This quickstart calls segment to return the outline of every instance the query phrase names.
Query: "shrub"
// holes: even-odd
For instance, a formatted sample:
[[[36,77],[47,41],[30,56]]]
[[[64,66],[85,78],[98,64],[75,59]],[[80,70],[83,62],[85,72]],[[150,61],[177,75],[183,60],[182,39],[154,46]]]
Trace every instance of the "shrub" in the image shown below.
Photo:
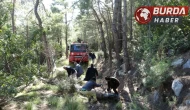
[[[64,93],[62,92],[67,93],[70,92],[68,93],[72,93],[76,92],[76,89],[74,85],[74,84],[77,82],[73,79],[67,78],[69,79],[63,80],[58,82],[58,92]]]
[[[160,85],[164,80],[165,82],[165,79],[171,74],[167,73],[169,69],[169,64],[164,61],[159,61],[161,62],[157,62],[154,66],[151,66],[149,70],[145,73],[146,75],[146,76],[143,80],[143,84],[147,87],[156,87],[160,86]]]
[[[59,102],[59,97],[53,96],[51,97],[49,97],[48,100],[48,104],[52,107],[57,107]]]
[[[96,59],[103,58],[103,54],[104,56],[103,51],[98,51],[96,54]]]
[[[77,96],[75,96],[71,98],[67,96],[66,95],[66,100],[64,105],[64,109],[67,110],[87,110],[85,105],[82,101],[82,99],[81,101],[78,97],[77,99]]]
[[[33,110],[33,103],[29,102],[28,102],[25,107],[26,110]]]
[[[132,101],[133,100],[130,104],[129,102],[129,106],[127,106],[129,110],[148,110],[148,104],[147,106],[148,103],[146,99],[145,98],[141,99],[139,94],[135,93],[134,94],[132,97]],[[144,101],[141,101],[142,100]]]
[[[3,74],[0,70],[0,80],[1,78],[0,83],[0,96],[5,97],[11,97],[15,95],[16,95],[17,91],[18,92],[16,88],[19,84],[19,80],[14,76],[13,75],[9,75]]]
[[[60,71],[56,71],[55,75],[56,73],[56,77],[58,80],[62,80],[66,77],[68,76],[64,73],[66,72]]]
[[[122,110],[122,102],[119,101],[116,105],[116,110]]]

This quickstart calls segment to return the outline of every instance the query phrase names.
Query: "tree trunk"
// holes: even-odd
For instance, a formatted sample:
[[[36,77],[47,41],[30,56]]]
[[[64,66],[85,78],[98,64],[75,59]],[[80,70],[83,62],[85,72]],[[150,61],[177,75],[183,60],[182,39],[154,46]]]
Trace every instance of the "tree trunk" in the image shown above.
[[[109,36],[111,36],[109,32],[108,22],[107,21],[102,13],[100,9],[100,1],[98,1],[98,7],[100,14],[102,18],[105,23],[106,30],[108,41],[108,50],[109,56],[108,54],[109,63],[108,61],[109,65],[109,70],[110,68],[109,73],[113,72],[112,71],[112,48],[111,44],[112,46],[111,41],[111,37]]]
[[[130,74],[128,74],[128,70],[130,69],[129,62],[128,50],[127,45],[127,20],[126,22],[127,18],[127,2],[128,1],[124,0],[124,4],[123,19],[123,42],[124,56],[124,60],[125,68],[124,73],[127,74],[127,83],[129,90],[130,94],[132,95],[134,93],[134,89],[132,81],[132,78]]]
[[[14,35],[16,33],[15,24],[14,14],[15,10],[15,6],[16,0],[13,0],[13,8],[11,13],[12,23],[12,29]]]
[[[39,24],[40,32],[41,30],[42,39],[44,43],[44,50],[45,48],[44,52],[46,57],[46,59],[48,70],[46,70],[50,73],[51,72],[53,67],[53,63],[51,57],[52,59],[51,54],[49,48],[49,46],[47,40],[46,33],[43,28],[41,19],[38,13],[38,10],[39,0],[36,0],[35,7],[34,8],[34,12]]]
[[[67,44],[68,36],[68,26],[67,17],[67,13],[65,13],[65,26],[66,24],[65,33],[65,39],[66,49],[65,53],[66,51],[65,55],[66,53],[66,58],[68,58],[68,42]],[[65,10],[67,8],[65,4]]]
[[[4,53],[4,55],[5,59],[4,57],[5,64],[4,68],[5,66],[5,72],[12,74],[10,73],[12,73],[9,62],[8,63],[7,57],[7,53]]]
[[[110,68],[110,72],[109,70],[111,76],[112,72],[112,58],[113,60],[112,53],[113,51],[112,50],[114,47],[113,35],[111,29],[111,23],[112,25],[111,21],[111,17],[110,16],[109,18],[110,14],[109,12],[108,19],[108,24],[106,25],[110,26],[108,28],[109,30],[108,34],[109,32],[108,37],[108,43],[109,47],[108,48],[109,56],[109,60],[110,66],[109,64]],[[110,31],[111,31],[111,32],[110,33]]]
[[[26,31],[27,42],[26,47],[27,47],[27,51],[28,51],[30,43],[29,45],[29,33],[28,22],[28,18],[27,18]]]
[[[117,18],[118,24],[117,22],[118,36],[118,52],[121,53],[122,49],[122,42],[123,44],[122,36],[123,32],[122,34],[123,30],[122,32],[122,10],[121,12],[122,8],[121,10],[122,6],[122,0],[118,0],[118,14]]]
[[[63,54],[62,53],[63,48],[62,45],[62,37],[60,35],[59,39],[59,43],[61,50],[59,52],[59,57],[62,57]]]
[[[130,25],[130,40],[134,39],[133,38],[132,33],[133,35],[133,30],[132,26],[133,20],[133,0],[130,0],[131,4],[130,9],[131,20]]]
[[[104,31],[102,25],[103,24],[98,15],[94,8],[92,8],[94,15],[97,19],[98,24],[100,31],[102,42],[102,46],[103,48],[102,49],[104,54],[105,62],[107,60],[108,56],[107,52],[106,51],[107,47],[106,49],[106,44],[104,35]]]
[[[113,15],[112,30],[115,43],[114,47],[115,49],[116,56],[117,62],[117,68],[119,68],[121,64],[120,62],[119,47],[119,39],[117,38],[119,38],[117,26],[117,20],[119,13],[118,15],[119,6],[118,8],[119,4],[119,2],[122,0],[115,0],[115,1],[114,5],[115,3],[113,14]]]

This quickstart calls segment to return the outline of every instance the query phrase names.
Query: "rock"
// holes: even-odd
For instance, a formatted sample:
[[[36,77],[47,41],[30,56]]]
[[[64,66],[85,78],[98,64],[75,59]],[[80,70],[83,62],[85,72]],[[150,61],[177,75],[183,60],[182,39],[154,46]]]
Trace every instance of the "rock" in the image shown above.
[[[180,91],[178,98],[177,96],[177,100],[176,104],[178,105],[183,103],[183,105],[186,105],[186,100],[190,100],[190,88],[189,90],[190,86],[190,76],[181,76],[183,77],[179,77],[177,78],[179,82],[183,85],[181,92]]]
[[[169,49],[166,54],[168,57],[173,56],[175,52],[174,49]]]
[[[126,74],[126,73],[128,74],[132,74],[132,71],[130,70],[127,72],[126,72],[125,63],[123,63],[120,67],[118,71],[118,75],[121,76],[127,75]]]
[[[179,79],[175,79],[172,83],[172,88],[176,96],[180,96],[179,95],[183,87],[183,85],[180,81]]]
[[[125,65],[125,63],[124,63],[120,66],[120,70],[125,71],[126,70]]]
[[[159,98],[159,93],[156,89],[154,92],[153,99],[154,103],[158,102]]]
[[[186,106],[190,106],[190,99],[188,100],[185,101]]]
[[[183,85],[188,87],[189,89],[190,85],[190,76],[184,76],[180,77],[180,80]]]
[[[96,92],[96,96],[98,100],[106,100],[115,101],[119,101],[120,99],[119,95],[117,95],[113,93],[104,93]]]
[[[120,67],[118,71],[118,75],[121,76],[122,75],[126,75],[125,72],[126,71],[125,67],[125,63],[123,63]]]
[[[187,106],[190,106],[190,93],[186,95],[183,101],[183,104]]]
[[[185,106],[178,106],[180,107],[176,110],[189,110],[189,107]]]
[[[172,62],[171,66],[176,67],[178,67],[182,65],[184,61],[181,57],[180,59],[176,59],[176,60]]]
[[[123,72],[125,71],[119,70],[118,73],[119,76],[123,75],[127,75]]]
[[[190,67],[190,59],[188,59],[188,61],[183,65],[183,69],[189,69]]]

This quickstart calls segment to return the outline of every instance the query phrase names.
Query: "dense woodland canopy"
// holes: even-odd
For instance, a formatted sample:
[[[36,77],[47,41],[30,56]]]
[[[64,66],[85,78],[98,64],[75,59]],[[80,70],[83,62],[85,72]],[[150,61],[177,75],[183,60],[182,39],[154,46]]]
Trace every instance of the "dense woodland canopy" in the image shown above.
[[[148,87],[157,87],[166,77],[165,73],[160,79],[155,79],[156,73],[151,71],[150,67],[156,65],[161,71],[163,74],[169,67],[170,58],[186,52],[190,49],[190,17],[189,15],[182,18],[182,23],[178,25],[150,25],[152,24],[145,25],[141,25],[136,22],[134,16],[135,9],[141,6],[190,6],[190,0],[75,0],[72,4],[67,2],[64,0],[53,0],[52,4],[48,7],[43,4],[48,0],[0,0],[0,70],[0,98],[3,99],[12,98],[20,91],[16,89],[22,85],[28,85],[34,81],[33,76],[49,78],[53,75],[53,70],[56,66],[56,61],[63,57],[66,61],[69,53],[68,48],[70,43],[75,42],[79,38],[89,43],[89,49],[97,53],[100,57],[108,65],[110,73],[114,71],[112,67],[118,68],[124,62],[126,68],[125,73],[133,68],[139,70],[141,75],[142,76],[148,78],[145,82]],[[134,93],[132,77],[127,73],[127,84],[129,88],[130,94]],[[112,57],[113,53],[116,53],[115,57]],[[159,83],[151,83],[156,80]]]

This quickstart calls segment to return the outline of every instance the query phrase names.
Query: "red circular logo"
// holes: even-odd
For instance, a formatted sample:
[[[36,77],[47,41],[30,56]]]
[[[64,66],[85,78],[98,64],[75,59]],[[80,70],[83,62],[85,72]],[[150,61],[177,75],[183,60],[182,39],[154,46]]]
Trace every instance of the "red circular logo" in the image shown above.
[[[135,12],[135,17],[136,21],[140,23],[141,24],[146,24],[150,22],[152,18],[152,17],[151,13],[149,9],[145,7],[139,7]]]

